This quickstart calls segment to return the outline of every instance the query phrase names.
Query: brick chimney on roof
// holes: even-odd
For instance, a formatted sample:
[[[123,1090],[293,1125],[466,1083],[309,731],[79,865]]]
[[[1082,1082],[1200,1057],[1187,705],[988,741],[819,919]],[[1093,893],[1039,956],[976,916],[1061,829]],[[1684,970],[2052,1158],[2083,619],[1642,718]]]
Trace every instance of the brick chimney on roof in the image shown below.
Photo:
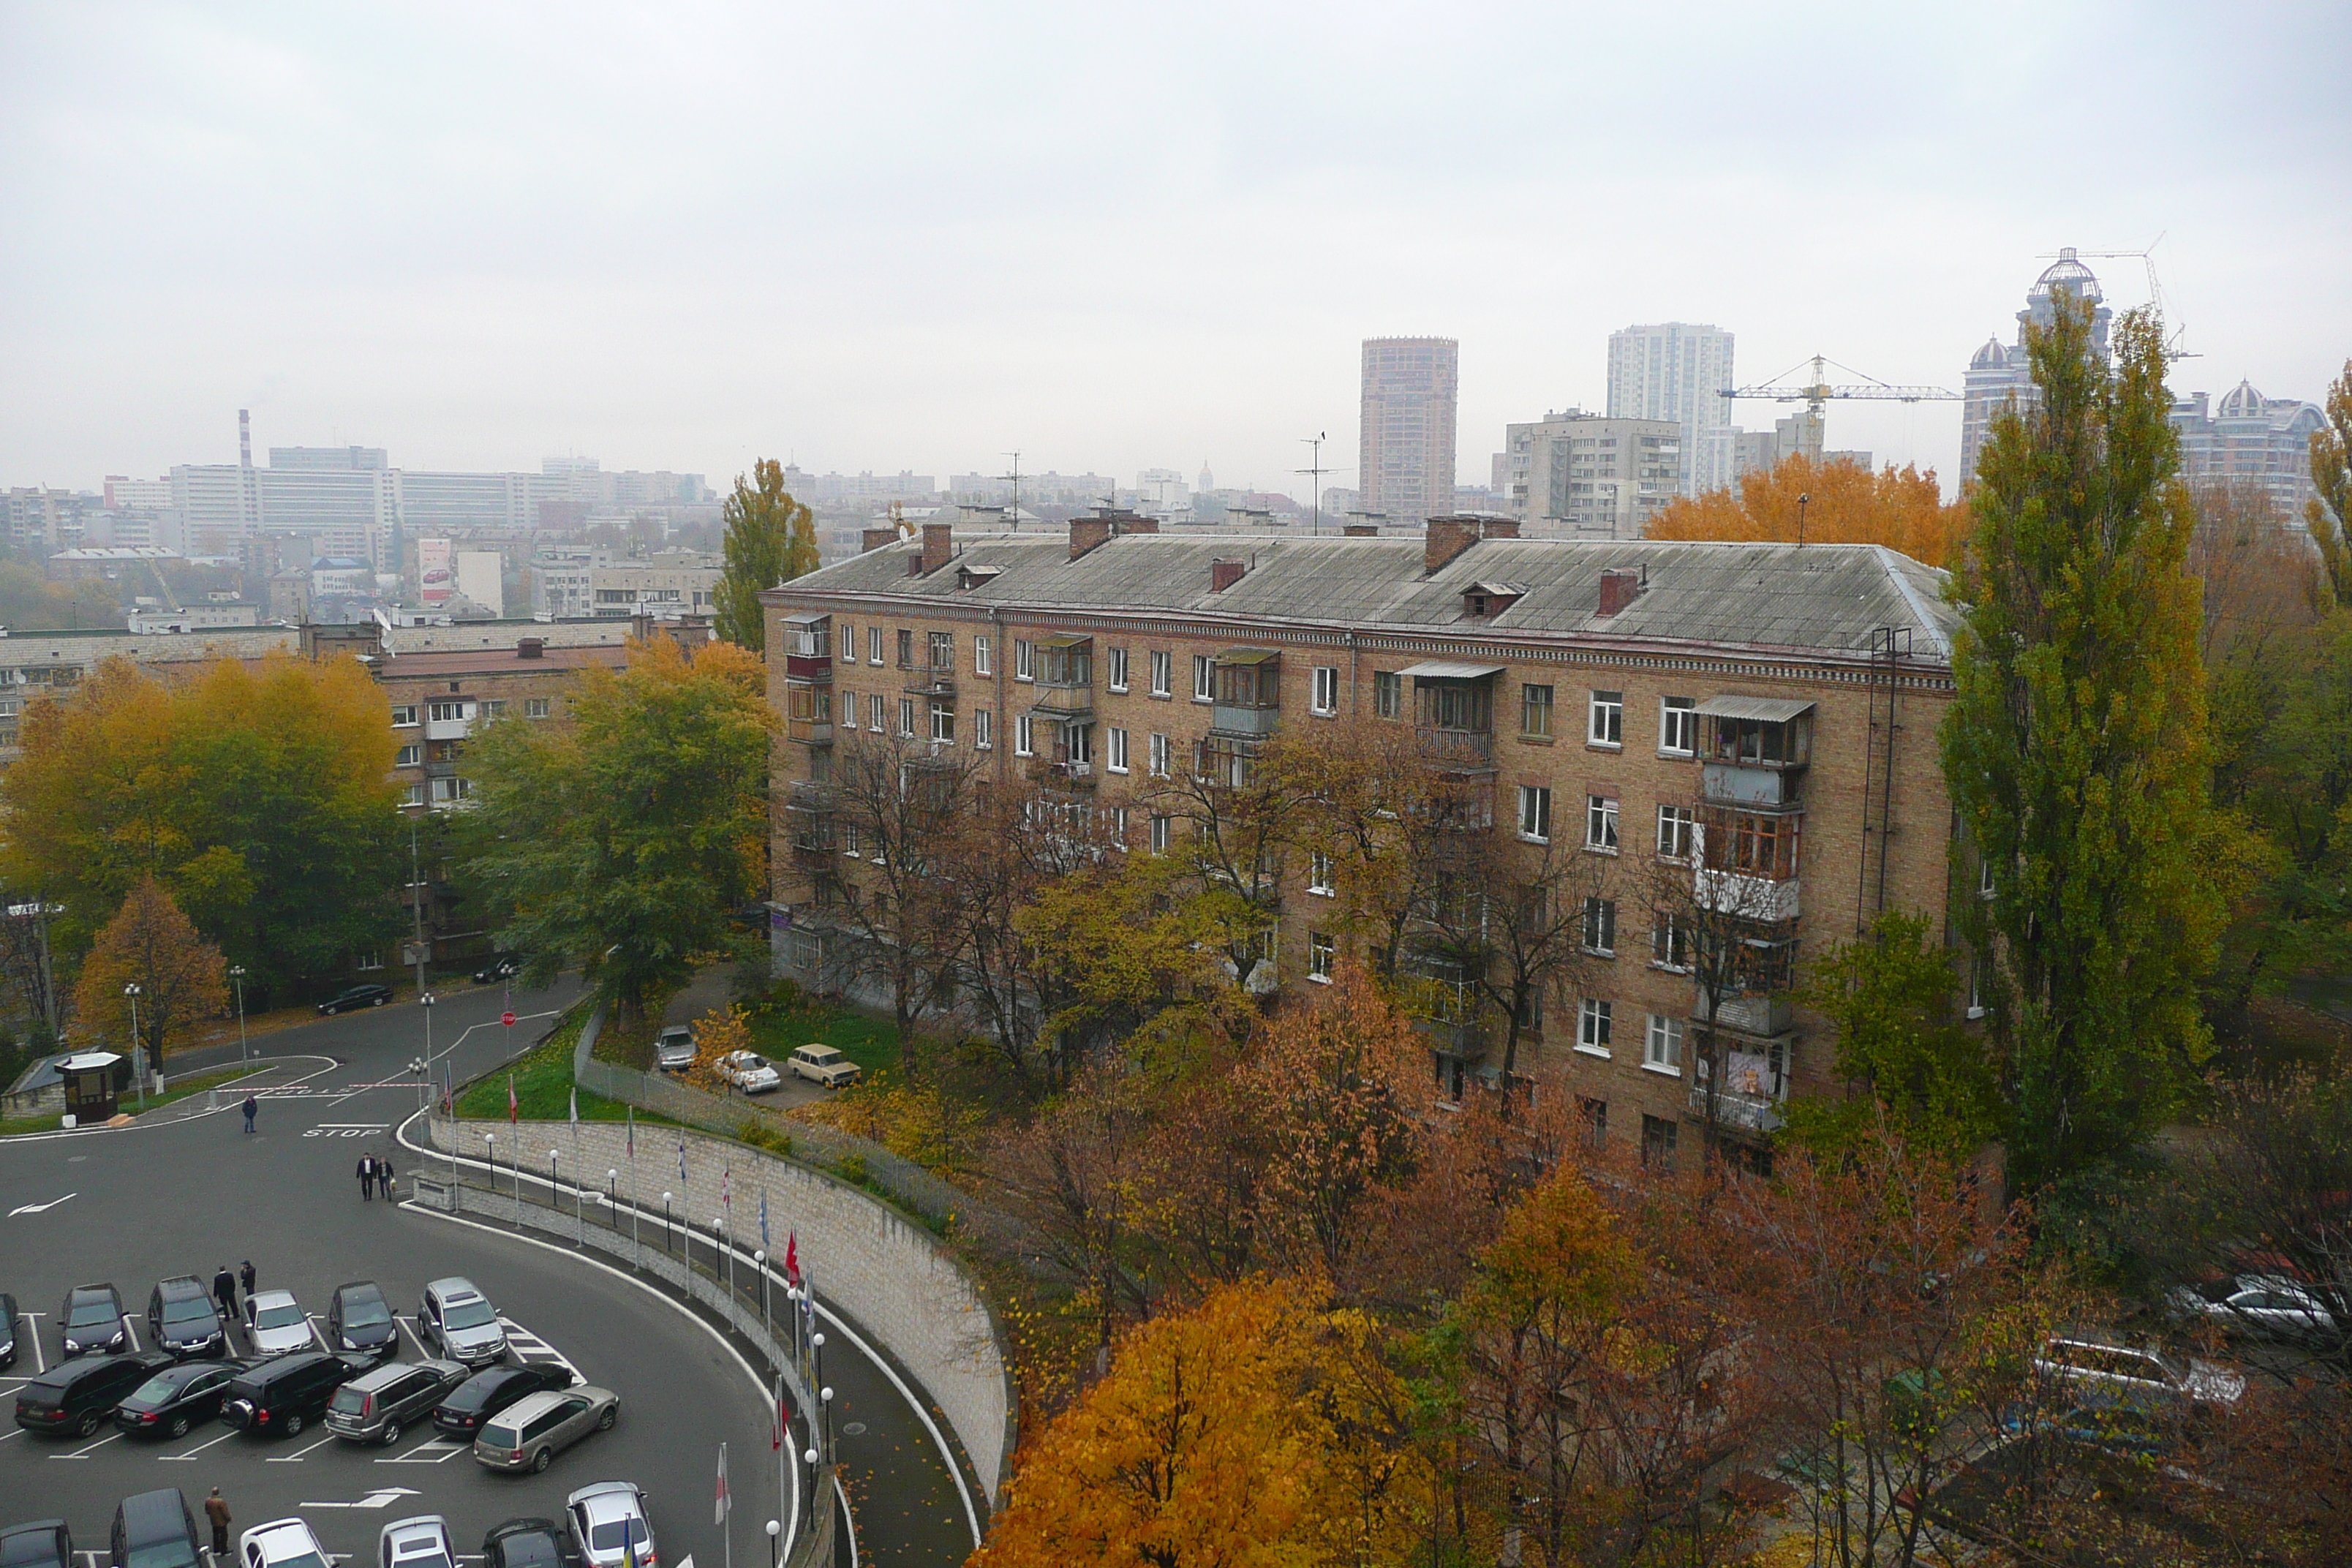
[[[1075,561],[1107,542],[1113,536],[1114,525],[1108,516],[1072,517],[1069,525],[1068,559]]]
[[[899,534],[895,527],[870,527],[861,531],[861,553],[883,548],[896,542]]]
[[[1380,536],[1381,530],[1378,524],[1369,523],[1351,523],[1342,526],[1342,537],[1359,538]]]
[[[952,525],[941,522],[927,522],[922,525],[921,537],[920,573],[927,575],[946,565],[952,555]]]
[[[1515,520],[1462,514],[1429,518],[1426,523],[1424,573],[1433,574],[1481,539],[1518,538],[1518,522]]]
[[[1633,603],[1644,589],[1643,572],[1633,568],[1605,569],[1601,577],[1598,614],[1601,618],[1614,616]]]
[[[1239,582],[1246,573],[1247,565],[1244,561],[1218,559],[1212,562],[1212,593],[1223,593]]]

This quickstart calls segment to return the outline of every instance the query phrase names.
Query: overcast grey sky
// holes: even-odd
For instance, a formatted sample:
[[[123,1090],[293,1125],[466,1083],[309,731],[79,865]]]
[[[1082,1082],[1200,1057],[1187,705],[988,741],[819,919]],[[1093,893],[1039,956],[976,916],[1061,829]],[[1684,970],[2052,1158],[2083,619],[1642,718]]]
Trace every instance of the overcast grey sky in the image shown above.
[[[1,0],[0,482],[76,485],[235,457],[235,408],[253,407],[257,445],[364,441],[407,468],[530,468],[552,452],[727,477],[770,453],[818,468],[1000,471],[1015,447],[1027,470],[1213,466],[1221,483],[1289,489],[1318,428],[1353,463],[1360,338],[1433,332],[1461,339],[1461,475],[1480,483],[1505,422],[1602,399],[1605,334],[1632,322],[1681,318],[1735,330],[1740,379],[1759,382],[1819,351],[1885,380],[1958,385],[1969,353],[2011,322],[2043,252],[2147,243],[2191,349],[2175,385],[2316,398],[2352,351],[2352,10],[2333,3],[1844,5],[142,5]],[[1833,406],[1829,440],[1952,469],[1958,405]],[[2146,297],[2138,261],[2094,261],[2119,306]]]

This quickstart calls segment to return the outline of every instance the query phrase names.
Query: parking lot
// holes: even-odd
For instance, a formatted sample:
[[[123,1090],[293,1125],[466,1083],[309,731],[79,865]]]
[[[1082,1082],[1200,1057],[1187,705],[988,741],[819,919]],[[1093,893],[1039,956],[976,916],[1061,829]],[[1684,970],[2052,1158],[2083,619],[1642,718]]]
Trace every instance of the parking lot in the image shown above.
[[[758,1561],[782,1492],[761,1385],[727,1344],[673,1302],[558,1250],[362,1197],[353,1170],[362,1151],[399,1156],[390,1130],[417,1105],[415,1085],[331,1052],[275,1069],[254,1136],[244,1135],[233,1098],[215,1111],[184,1101],[169,1121],[123,1132],[13,1142],[0,1152],[0,1288],[17,1299],[21,1357],[0,1381],[0,1524],[60,1515],[84,1551],[103,1547],[115,1504],[135,1492],[176,1486],[194,1507],[218,1485],[239,1530],[299,1512],[334,1555],[372,1559],[382,1525],[417,1513],[444,1514],[461,1553],[476,1553],[488,1527],[514,1516],[561,1517],[569,1492],[599,1480],[625,1479],[643,1486],[664,1563],[692,1554],[714,1568],[724,1552],[710,1505],[719,1443],[727,1442],[735,1498],[734,1549]],[[136,1440],[107,1425],[89,1437],[26,1433],[12,1420],[16,1389],[59,1357],[58,1310],[72,1286],[107,1280],[120,1290],[135,1342],[147,1345],[146,1304],[156,1280],[186,1273],[205,1281],[250,1258],[259,1290],[290,1289],[322,1340],[329,1300],[344,1281],[376,1280],[400,1317],[401,1360],[424,1358],[413,1319],[425,1283],[451,1274],[472,1279],[499,1307],[515,1359],[552,1361],[620,1396],[619,1424],[562,1452],[543,1476],[493,1474],[427,1426],[387,1447],[359,1447],[313,1425],[293,1438],[253,1436],[209,1420],[176,1440]],[[380,1013],[349,1020],[352,1027],[387,1022]]]

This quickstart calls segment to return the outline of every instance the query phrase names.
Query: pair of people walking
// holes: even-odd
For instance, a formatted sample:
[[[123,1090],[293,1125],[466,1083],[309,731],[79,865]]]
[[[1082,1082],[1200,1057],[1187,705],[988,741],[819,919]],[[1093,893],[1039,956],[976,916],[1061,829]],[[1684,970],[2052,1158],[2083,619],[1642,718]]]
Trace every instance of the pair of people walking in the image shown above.
[[[370,1153],[363,1153],[358,1163],[357,1173],[362,1188],[363,1201],[372,1201],[380,1187],[386,1201],[392,1201],[394,1195],[395,1170],[390,1161]]]

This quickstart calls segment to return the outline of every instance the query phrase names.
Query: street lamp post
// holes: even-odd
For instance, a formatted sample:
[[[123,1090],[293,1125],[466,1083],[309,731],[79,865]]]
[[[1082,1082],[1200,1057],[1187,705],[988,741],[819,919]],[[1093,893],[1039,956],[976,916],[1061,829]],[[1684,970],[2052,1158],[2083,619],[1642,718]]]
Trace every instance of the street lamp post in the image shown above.
[[[138,998],[142,993],[138,984],[127,984],[124,988],[124,994],[129,1000],[131,1016],[131,1038],[133,1046],[134,1088],[140,1106],[143,1109],[143,1097],[146,1063],[142,1053],[142,1049],[138,1019]]]
[[[765,1529],[771,1550],[771,1568],[775,1568],[777,1561],[778,1541],[781,1531],[781,1525],[779,1521],[772,1519],[766,1522]]]
[[[608,1168],[607,1222],[617,1235],[617,1168]]]
[[[248,1060],[248,1054],[245,1010],[242,994],[242,982],[247,971],[241,965],[231,966],[228,972],[235,988],[239,1026],[241,1064]]]
[[[557,1163],[561,1152],[553,1147],[549,1150],[550,1166],[550,1207],[556,1206],[559,1192],[557,1182]]]
[[[829,1405],[831,1389],[823,1385],[822,1372],[822,1350],[825,1341],[824,1333],[820,1331],[813,1331],[810,1334],[812,1381],[819,1384],[821,1391],[821,1401],[827,1404],[823,1447],[826,1461],[831,1463],[834,1456]]]
[[[731,1311],[734,1297],[733,1265],[735,1251],[731,1238],[726,1232],[724,1215],[714,1217],[714,1245],[723,1250],[725,1261],[725,1275],[729,1306]],[[715,1260],[714,1273],[718,1272]]]
[[[753,1259],[760,1276],[763,1331],[772,1342],[772,1331],[770,1320],[768,1290],[768,1276],[765,1265],[767,1254],[763,1248],[754,1250]]]
[[[824,1449],[829,1458],[834,1454],[833,1419],[831,1410],[831,1403],[834,1397],[834,1390],[829,1386],[822,1386],[820,1390],[820,1401],[824,1407]]]
[[[672,1228],[671,1207],[674,1194],[666,1190],[662,1194],[662,1200],[664,1204],[664,1243],[666,1254],[674,1249]]]
[[[436,994],[428,990],[421,993],[418,999],[424,1014],[425,1032],[425,1060],[429,1063],[433,1057],[431,1026],[433,1011],[437,1000]]]
[[[488,1163],[490,1168],[488,1186],[494,1196],[496,1192],[495,1167],[495,1133],[486,1131],[483,1135],[488,1148]]]

